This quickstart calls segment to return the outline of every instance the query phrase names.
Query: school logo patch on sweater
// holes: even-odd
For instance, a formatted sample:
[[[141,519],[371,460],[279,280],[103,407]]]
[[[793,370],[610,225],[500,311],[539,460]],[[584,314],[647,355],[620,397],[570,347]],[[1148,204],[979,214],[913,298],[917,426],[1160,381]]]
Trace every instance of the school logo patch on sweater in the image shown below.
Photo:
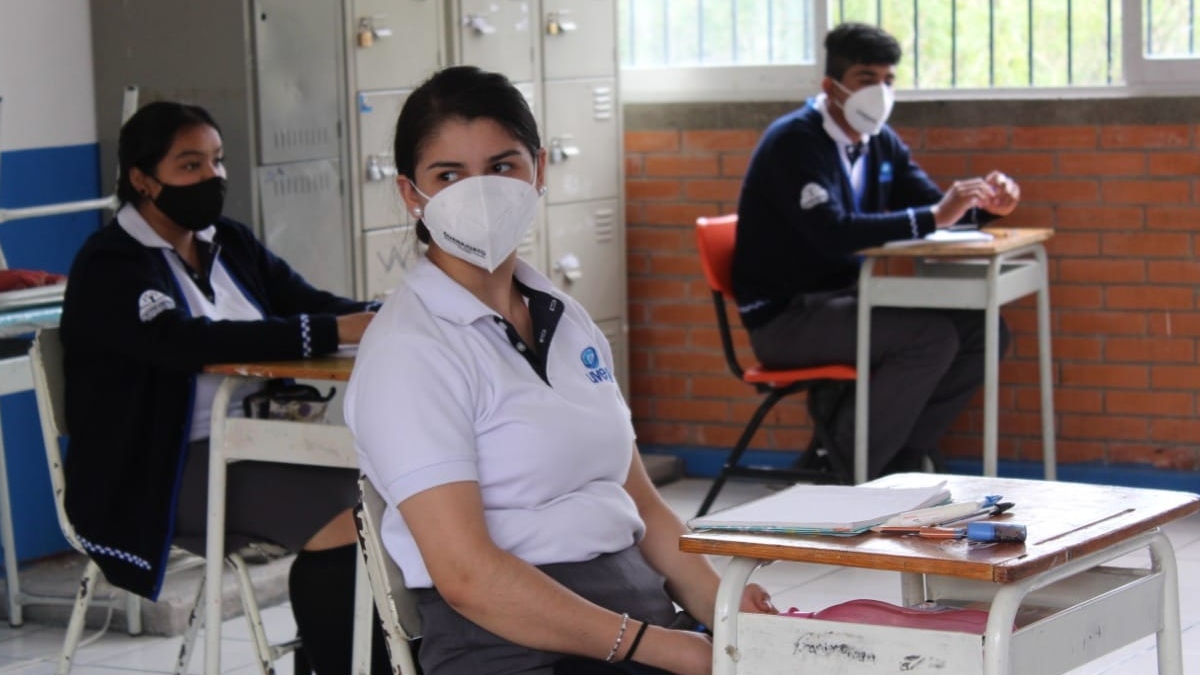
[[[140,296],[138,302],[140,319],[143,323],[147,323],[163,312],[175,308],[175,303],[173,299],[165,294],[159,291],[151,289],[143,292]]]
[[[825,203],[829,201],[829,195],[825,188],[816,183],[809,183],[803,187],[800,196],[800,205],[802,209],[808,210]]]

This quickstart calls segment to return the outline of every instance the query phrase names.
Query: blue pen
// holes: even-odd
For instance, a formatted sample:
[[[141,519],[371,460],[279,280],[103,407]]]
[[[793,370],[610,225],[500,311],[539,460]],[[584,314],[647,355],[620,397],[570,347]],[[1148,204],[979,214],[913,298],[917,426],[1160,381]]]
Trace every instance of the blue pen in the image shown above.
[[[882,524],[886,526],[917,527],[937,524],[969,516],[981,510],[995,505],[1001,501],[1001,495],[988,495],[978,500],[967,502],[957,502],[928,508],[905,512],[893,517]]]

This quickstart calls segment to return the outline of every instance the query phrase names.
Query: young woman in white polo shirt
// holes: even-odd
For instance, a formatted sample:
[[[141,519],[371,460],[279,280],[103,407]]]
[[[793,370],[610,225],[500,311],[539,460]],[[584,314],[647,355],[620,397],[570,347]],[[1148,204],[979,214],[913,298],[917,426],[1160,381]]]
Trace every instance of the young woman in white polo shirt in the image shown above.
[[[705,558],[677,551],[684,526],[654,489],[635,449],[630,412],[615,382],[608,342],[580,305],[515,256],[516,247],[530,228],[544,184],[545,153],[525,98],[503,76],[464,66],[439,72],[410,95],[398,120],[394,145],[399,190],[428,249],[383,306],[363,338],[347,394],[345,416],[355,436],[363,471],[391,505],[382,525],[384,544],[418,595],[424,633],[419,658],[426,675],[476,675],[574,673],[709,673],[712,647],[704,633],[676,628],[673,601],[698,620],[711,626],[718,576]],[[775,612],[764,589],[751,585],[742,602],[745,611]]]

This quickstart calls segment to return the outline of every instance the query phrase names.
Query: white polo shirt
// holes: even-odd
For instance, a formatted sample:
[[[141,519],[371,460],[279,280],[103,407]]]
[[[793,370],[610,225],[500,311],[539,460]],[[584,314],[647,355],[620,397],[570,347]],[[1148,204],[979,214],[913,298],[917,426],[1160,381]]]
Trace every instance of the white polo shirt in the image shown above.
[[[396,506],[418,492],[453,482],[471,481],[479,483],[489,533],[499,547],[534,565],[583,561],[627,548],[640,539],[645,528],[634,503],[623,487],[631,464],[634,438],[629,410],[612,375],[612,356],[607,340],[580,305],[519,259],[515,275],[522,284],[543,294],[528,301],[562,313],[555,327],[539,335],[545,360],[545,380],[515,344],[497,314],[423,257],[374,318],[361,343],[345,400],[345,418],[354,436],[361,468],[389,503],[381,525],[381,539],[413,589],[433,586],[414,541]]]

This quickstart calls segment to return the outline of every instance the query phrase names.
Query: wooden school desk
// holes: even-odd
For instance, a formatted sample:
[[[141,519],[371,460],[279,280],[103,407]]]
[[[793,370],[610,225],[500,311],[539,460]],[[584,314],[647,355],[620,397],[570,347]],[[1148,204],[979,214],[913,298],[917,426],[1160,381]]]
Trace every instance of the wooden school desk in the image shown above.
[[[225,498],[227,462],[252,460],[358,469],[351,433],[341,425],[227,417],[231,394],[248,379],[289,378],[346,382],[349,378],[354,362],[352,351],[322,358],[283,362],[237,363],[208,366],[204,372],[225,375],[214,397],[211,422],[206,567],[206,589],[220,589],[224,563]],[[355,675],[370,675],[372,599],[361,554],[357,569],[353,664]],[[205,607],[205,674],[220,674],[221,593],[208,592]]]
[[[927,243],[896,247],[880,247],[859,251],[863,258],[858,282],[857,357],[854,482],[861,483],[867,479],[871,308],[876,307],[897,307],[984,310],[985,316],[983,475],[997,475],[998,435],[999,306],[1036,292],[1037,296],[1037,329],[1043,441],[1044,478],[1052,480],[1056,477],[1047,260],[1043,242],[1054,234],[1051,229],[984,228],[995,237],[987,242]],[[877,260],[902,257],[916,261],[916,276],[876,275],[875,268]]]
[[[899,672],[982,673],[986,675],[1062,673],[1145,636],[1157,633],[1159,673],[1182,674],[1182,653],[1177,570],[1172,546],[1158,526],[1200,511],[1198,495],[1180,492],[973,476],[944,476],[956,501],[997,494],[1017,504],[1005,521],[1027,525],[1026,543],[984,544],[867,533],[851,537],[771,535],[724,532],[699,532],[682,536],[680,548],[686,552],[734,557],[723,572],[717,599],[714,633],[714,675],[793,675],[799,672],[834,672],[846,675],[874,675]],[[738,613],[742,590],[755,569],[777,559],[899,572],[904,605],[930,600],[948,605],[981,607],[990,611],[985,635]],[[931,474],[896,474],[870,482],[870,486],[928,486]],[[1116,558],[1149,549],[1150,568],[1111,565]]]

